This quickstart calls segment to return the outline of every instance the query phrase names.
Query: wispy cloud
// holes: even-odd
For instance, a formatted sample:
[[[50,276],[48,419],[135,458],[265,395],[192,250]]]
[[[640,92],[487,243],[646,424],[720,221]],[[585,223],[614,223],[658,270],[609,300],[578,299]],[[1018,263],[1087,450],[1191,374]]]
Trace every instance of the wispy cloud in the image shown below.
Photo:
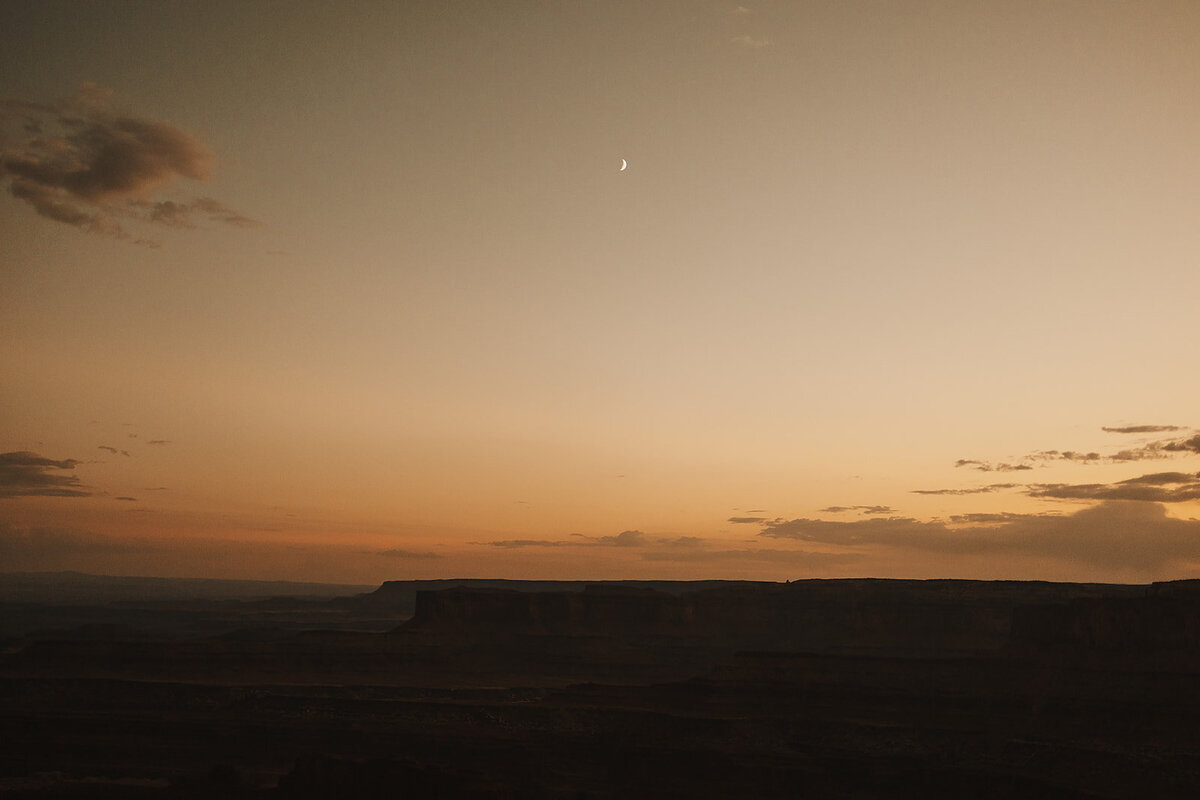
[[[1158,440],[1105,455],[1097,451],[1084,451],[1049,449],[1034,451],[1025,455],[1016,463],[1001,462],[997,463],[976,459],[957,459],[955,467],[965,467],[984,472],[1002,472],[1025,471],[1056,461],[1063,461],[1084,464],[1108,464],[1171,458],[1179,454],[1200,453],[1200,433],[1187,438]],[[1140,434],[1178,431],[1187,429],[1174,425],[1137,425],[1122,427],[1103,427],[1104,432],[1127,434]]]
[[[1032,470],[1033,466],[1023,463],[1014,464],[1006,463],[994,463],[982,461],[974,459],[958,459],[955,463],[955,468],[967,467],[984,472],[1008,472]]]
[[[1037,514],[1028,514],[1009,512],[987,513],[976,512],[950,516],[950,523],[962,525],[971,524],[1012,523],[1039,516],[1059,516],[1059,514],[1052,512]]]
[[[1171,439],[1154,441],[1135,448],[1128,448],[1108,456],[1105,460],[1114,463],[1166,459],[1174,457],[1179,454],[1200,453],[1200,433],[1187,438]]]
[[[592,537],[579,534],[572,535],[584,543],[598,545],[608,545],[622,547],[634,547],[643,545],[647,543],[647,536],[640,530],[627,530],[611,536]]]
[[[1102,484],[1035,484],[1030,486],[1028,494],[1033,497],[1052,499],[1103,500],[1129,500],[1170,503],[1200,500],[1200,473],[1163,472],[1148,474],[1114,483]]]
[[[170,200],[158,201],[130,200],[129,205],[139,211],[146,220],[178,228],[195,228],[198,217],[243,228],[258,227],[261,223],[238,212],[211,198],[201,197],[192,200],[179,202]]]
[[[779,539],[791,539],[814,543],[850,545],[886,543],[897,541],[911,541],[916,537],[926,536],[931,531],[945,531],[945,525],[939,522],[924,522],[908,517],[890,517],[885,519],[873,519],[844,522],[838,521],[804,518],[774,520],[763,524],[760,536]]]
[[[649,540],[642,531],[634,530],[626,530],[615,535],[605,536],[588,536],[581,534],[571,534],[570,538],[563,540],[525,539],[513,539],[471,543],[478,545],[483,545],[510,549],[532,547],[597,546],[636,547],[647,544]]]
[[[711,540],[692,536],[663,537],[651,536],[640,531],[630,530],[613,536],[592,537],[574,534],[569,538],[558,540],[504,540],[474,543],[512,549],[517,548],[604,547],[630,550],[641,561],[658,562],[719,563],[728,567],[739,563],[756,564],[772,564],[797,568],[824,569],[853,563],[862,560],[864,556],[859,553],[812,552],[807,550],[760,547],[749,547],[737,549],[722,548]]]
[[[111,92],[86,83],[76,95],[53,105],[13,99],[0,100],[0,130],[6,141],[0,164],[0,180],[7,180],[9,192],[45,218],[82,229],[151,245],[156,242],[131,236],[121,225],[121,220],[133,220],[182,228],[194,227],[197,218],[246,228],[260,223],[211,198],[155,199],[151,196],[181,179],[207,181],[215,156],[201,140],[170,123],[142,118],[110,110]],[[6,129],[19,122],[20,132],[13,137]]]
[[[1134,570],[1159,576],[1170,565],[1185,565],[1200,562],[1200,520],[1181,520],[1168,517],[1164,506],[1155,502],[1129,502],[1110,499],[1070,515],[1020,514],[1013,513],[961,515],[948,522],[895,518],[842,522],[808,519],[779,520],[764,524],[759,536],[847,548],[861,553],[879,547],[951,555],[1004,555],[1047,558],[1115,570]]]
[[[62,497],[86,497],[92,494],[74,474],[62,474],[73,469],[81,462],[74,459],[53,460],[28,451],[15,451],[0,454],[0,497],[33,496]]]
[[[106,445],[99,445],[97,448],[111,453],[115,455],[119,454],[130,458],[130,453],[125,450]]]
[[[483,542],[471,542],[471,544],[489,546],[510,549],[514,549],[532,547],[555,547],[564,546],[578,543],[567,540],[546,540],[524,539],[508,539],[506,540],[498,540]]]
[[[1098,463],[1103,457],[1097,452],[1089,452],[1045,450],[1037,451],[1026,456],[1027,459],[1043,462],[1052,461],[1067,461],[1083,463]]]
[[[822,569],[852,564],[864,560],[864,555],[859,553],[837,553],[763,547],[738,549],[697,549],[684,552],[666,551],[650,551],[642,555],[642,560],[656,562],[716,562],[727,566],[743,562],[778,565],[801,569]]]
[[[952,488],[930,489],[911,490],[910,493],[924,495],[946,495],[953,496],[992,493],[998,491],[1017,488],[1022,484],[1010,483],[997,483],[980,487],[970,488]]]
[[[853,506],[831,506],[820,509],[820,513],[843,513],[852,511],[856,511],[868,515],[892,514],[896,512],[891,507],[882,505],[857,505]]]

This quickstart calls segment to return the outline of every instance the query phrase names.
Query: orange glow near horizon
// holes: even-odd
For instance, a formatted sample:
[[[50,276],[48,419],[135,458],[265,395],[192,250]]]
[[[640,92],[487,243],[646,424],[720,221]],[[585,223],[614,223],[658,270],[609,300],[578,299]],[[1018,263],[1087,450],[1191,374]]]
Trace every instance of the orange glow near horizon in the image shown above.
[[[264,29],[248,8],[221,9],[222,25],[197,31],[183,9],[71,8],[71,20],[35,4],[0,14],[0,556],[5,569],[367,582],[412,577],[664,578],[957,577],[1138,581],[1200,576],[1200,443],[1195,415],[1200,183],[1197,157],[1200,8],[1189,4],[997,3],[938,8],[922,3],[769,4],[736,14],[720,2],[675,7],[621,2],[505,7],[459,1],[442,4],[291,5],[287,24]]]

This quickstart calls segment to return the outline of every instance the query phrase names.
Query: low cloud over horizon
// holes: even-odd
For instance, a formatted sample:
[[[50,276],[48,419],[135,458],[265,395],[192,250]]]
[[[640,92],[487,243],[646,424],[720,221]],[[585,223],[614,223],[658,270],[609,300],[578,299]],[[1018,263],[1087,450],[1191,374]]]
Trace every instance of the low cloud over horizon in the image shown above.
[[[910,493],[922,495],[947,495],[954,496],[990,493],[998,491],[1016,488],[1021,486],[1021,484],[1011,483],[998,483],[974,488],[951,488],[910,490]]]
[[[562,540],[526,539],[519,539],[499,540],[483,542],[471,542],[471,544],[513,549],[532,547],[595,546],[638,547],[650,541],[643,532],[638,530],[627,530],[615,535],[594,537],[581,534],[571,534],[570,538]]]
[[[1163,504],[1123,500],[1108,500],[1070,515],[1005,513],[960,515],[951,519],[951,523],[965,526],[952,529],[944,520],[923,521],[902,517],[843,522],[802,518],[764,522],[758,536],[853,548],[872,545],[904,550],[955,555],[1001,555],[1042,557],[1115,571],[1132,570],[1149,575],[1161,574],[1166,567],[1194,567],[1200,563],[1200,519],[1181,520],[1168,517]]]
[[[1200,501],[1200,472],[1178,470],[1146,473],[1103,483],[1006,482],[981,485],[908,490],[912,495],[955,497],[1007,494],[1023,502],[1021,509],[944,509],[939,516],[919,518],[884,504],[825,505],[816,513],[832,517],[768,517],[756,509],[725,519],[728,524],[753,527],[753,537],[658,535],[634,528],[607,535],[565,534],[557,538],[512,538],[465,542],[444,551],[402,547],[365,550],[340,545],[327,551],[352,561],[362,556],[410,570],[463,559],[472,564],[482,549],[531,552],[510,558],[550,564],[584,558],[595,569],[643,570],[656,564],[700,565],[734,575],[760,574],[777,566],[783,575],[796,572],[833,577],[852,569],[881,577],[912,575],[919,564],[936,564],[953,575],[987,575],[1016,567],[1040,576],[1087,576],[1091,579],[1163,579],[1194,574],[1200,567],[1200,520],[1171,517],[1166,506]],[[66,563],[68,559],[152,552],[155,558],[176,558],[189,546],[161,540],[135,542],[46,527],[17,530],[10,525],[1,532],[2,544],[25,561]],[[102,498],[116,505],[135,505],[137,495],[97,490],[84,484],[74,472],[80,460],[49,458],[28,450],[0,454],[0,497]],[[1195,455],[1196,435],[1143,444],[1184,459]],[[1028,511],[1030,500],[1081,504],[1065,510]],[[1121,435],[1157,435],[1165,426],[1131,426]],[[284,544],[254,543],[273,553]],[[129,454],[109,444],[99,448],[114,454]],[[511,557],[494,555],[497,564]]]
[[[842,548],[865,553],[882,548],[896,552],[915,552],[953,556],[976,556],[1050,559],[1118,572],[1129,571],[1162,578],[1168,568],[1193,572],[1200,564],[1200,520],[1168,517],[1166,505],[1200,501],[1200,472],[1163,471],[1105,483],[996,483],[983,486],[909,490],[911,494],[930,496],[962,496],[1014,491],[1037,500],[1083,501],[1091,505],[1067,515],[1057,511],[1022,513],[1007,511],[971,512],[924,520],[896,514],[849,521],[809,518],[730,517],[727,522],[759,526],[758,537]],[[986,472],[1032,470],[1029,460],[1119,464],[1147,459],[1200,454],[1200,434],[1187,437],[1154,441],[1104,457],[1096,452],[1036,451],[1019,464],[960,458],[954,465]],[[1103,431],[1122,434],[1154,434],[1188,429],[1172,425],[1131,425]],[[892,511],[886,506],[828,506],[819,510],[828,513]]]
[[[1102,431],[1111,433],[1132,434],[1167,432],[1173,432],[1185,429],[1181,427],[1173,425],[1130,425],[1132,426],[1111,427],[1105,426],[1101,428]]]
[[[1200,455],[1200,433],[1187,438],[1169,439],[1148,442],[1135,448],[1126,448],[1105,456],[1097,451],[1082,451],[1050,449],[1034,451],[1025,455],[1015,463],[962,458],[955,461],[955,467],[965,467],[984,472],[1004,472],[1027,471],[1054,461],[1065,461],[1083,464],[1111,464],[1146,460],[1167,459],[1182,454],[1195,453]],[[1138,434],[1183,431],[1189,428],[1173,425],[1133,425],[1120,427],[1101,427],[1102,432],[1128,434]]]

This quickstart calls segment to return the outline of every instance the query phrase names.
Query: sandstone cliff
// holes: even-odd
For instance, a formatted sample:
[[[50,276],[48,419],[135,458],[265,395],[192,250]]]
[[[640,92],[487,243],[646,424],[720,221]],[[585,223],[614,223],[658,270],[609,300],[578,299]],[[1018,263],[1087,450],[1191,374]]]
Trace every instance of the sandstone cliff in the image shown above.
[[[1076,599],[1120,597],[1140,587],[1022,582],[868,580],[864,579],[726,585],[675,594],[652,589],[610,584],[589,585],[581,591],[532,591],[471,587],[416,592],[414,617],[401,630],[467,636],[481,640],[518,636],[597,636],[628,640],[655,637],[727,648],[837,652],[966,653],[995,651],[1009,643],[1015,609],[1028,606],[1053,607]]]

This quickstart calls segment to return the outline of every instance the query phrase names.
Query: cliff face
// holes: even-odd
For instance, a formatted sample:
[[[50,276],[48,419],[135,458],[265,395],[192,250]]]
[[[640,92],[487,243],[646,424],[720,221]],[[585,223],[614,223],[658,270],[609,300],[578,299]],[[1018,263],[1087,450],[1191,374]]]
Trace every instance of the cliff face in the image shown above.
[[[1200,595],[1189,591],[1184,587],[1170,587],[1162,584],[1151,587],[1142,597],[1083,598],[1062,605],[1025,607],[1014,612],[1013,639],[1015,645],[1044,650],[1077,651],[1084,650],[1148,654],[1181,651],[1200,653]]]
[[[501,589],[459,587],[437,592],[417,591],[415,613],[404,630],[470,634],[482,637],[497,635],[530,634],[573,636],[601,635],[606,636],[685,635],[690,629],[691,603],[678,596],[652,590],[628,590],[589,587],[580,592],[523,592]]]
[[[469,587],[417,592],[414,616],[403,630],[490,638],[517,635],[598,636],[626,639],[662,637],[742,649],[912,653],[966,653],[995,651],[1008,644],[1015,609],[1034,604],[1064,603],[1074,598],[1107,597],[1129,591],[1132,587],[1024,582],[828,580],[790,583],[731,585],[678,594],[606,584],[588,586],[582,591],[527,592]]]

